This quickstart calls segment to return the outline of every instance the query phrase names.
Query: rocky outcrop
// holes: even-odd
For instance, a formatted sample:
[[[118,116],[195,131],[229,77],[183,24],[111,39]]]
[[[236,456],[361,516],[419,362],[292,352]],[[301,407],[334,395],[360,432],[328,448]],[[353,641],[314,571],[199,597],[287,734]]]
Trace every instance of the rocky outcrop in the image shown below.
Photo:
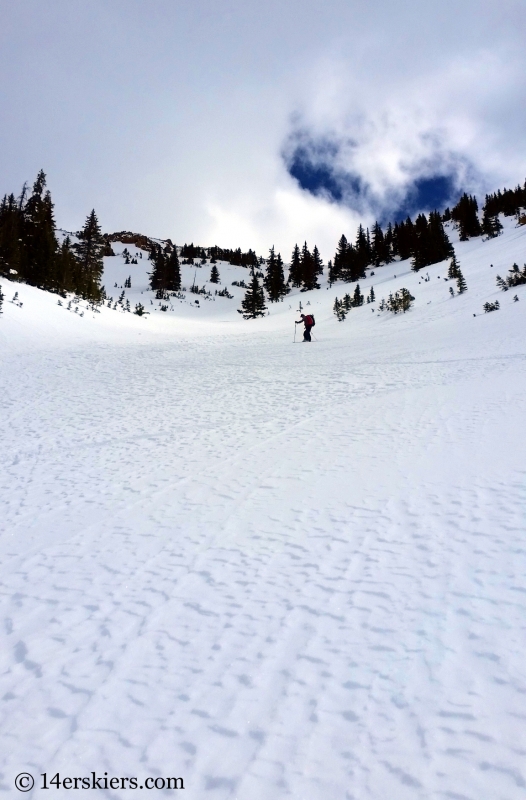
[[[110,242],[120,242],[126,244],[132,244],[141,249],[150,252],[154,246],[161,245],[164,249],[167,245],[171,251],[174,245],[170,239],[158,239],[154,240],[142,234],[135,233],[128,231],[122,231],[120,232],[110,233],[104,234],[104,238],[111,248]]]

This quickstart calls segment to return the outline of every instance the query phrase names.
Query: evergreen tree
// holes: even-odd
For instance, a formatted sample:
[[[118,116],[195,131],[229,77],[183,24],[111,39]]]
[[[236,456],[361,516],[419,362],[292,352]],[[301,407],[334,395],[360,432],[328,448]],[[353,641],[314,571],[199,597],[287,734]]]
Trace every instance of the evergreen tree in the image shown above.
[[[264,285],[268,295],[269,302],[278,302],[286,295],[289,290],[285,282],[284,275],[283,264],[280,253],[276,255],[273,245],[269,252],[269,257],[267,260],[267,266],[266,275],[264,279]]]
[[[455,207],[451,210],[451,218],[458,223],[459,237],[461,241],[465,241],[472,237],[481,236],[482,230],[478,217],[478,204],[475,197],[464,193]]]
[[[398,255],[401,260],[405,260],[409,258],[413,255],[416,235],[415,228],[409,215],[405,222],[395,224],[393,232],[393,254]]]
[[[150,252],[150,257],[154,268],[150,274],[150,288],[154,291],[161,292],[161,299],[162,299],[166,285],[167,272],[166,267],[166,257],[160,246],[154,244]]]
[[[351,281],[357,280],[360,278],[365,278],[365,268],[371,264],[371,246],[369,236],[369,231],[365,232],[362,225],[360,223],[357,233],[355,246],[356,256],[354,268],[351,268]]]
[[[243,309],[238,311],[243,314],[244,319],[251,319],[264,316],[267,310],[265,303],[265,297],[263,287],[259,285],[259,280],[253,268],[251,282],[245,294],[244,299],[241,304]]]
[[[424,214],[419,214],[415,222],[413,233],[413,258],[412,269],[417,271],[423,267],[439,262],[453,255],[454,251],[445,231],[440,214],[435,210],[429,214],[429,222]]]
[[[333,306],[333,311],[339,322],[345,320],[346,315],[346,311],[343,303],[336,297]]]
[[[364,301],[364,297],[361,293],[359,284],[357,284],[355,288],[353,299],[353,306],[356,307],[363,305]]]
[[[375,296],[374,289],[371,285],[369,297],[369,301],[370,303],[374,303],[375,301]]]
[[[300,278],[303,291],[308,288],[317,288],[311,285],[313,280],[316,286],[317,286],[316,276],[314,274],[314,266],[311,252],[308,248],[306,240],[305,241],[300,254]]]
[[[458,275],[459,269],[459,265],[454,252],[450,264],[448,271],[448,278],[452,279],[456,279]]]
[[[80,242],[77,246],[77,259],[79,267],[79,278],[81,291],[84,298],[94,301],[100,300],[101,296],[100,282],[103,271],[103,253],[105,244],[95,211],[93,210],[88,216],[84,226],[79,235]]]
[[[526,207],[526,180],[523,187],[518,185],[515,190],[509,190],[505,188],[502,192],[499,190],[494,194],[486,195],[483,211],[491,217],[495,217],[502,213],[506,216],[512,216],[520,213],[520,211]]]
[[[2,287],[0,285],[0,314],[2,314],[3,310],[3,304],[5,297],[5,296],[2,291]]]
[[[429,251],[429,235],[427,219],[424,214],[419,214],[415,222],[414,228],[413,251],[413,257],[412,270],[417,271],[423,267],[433,263]]]
[[[395,293],[401,297],[399,301],[401,309],[403,313],[410,308],[415,299],[406,288],[402,288],[399,292]]]
[[[518,265],[514,263],[506,276],[503,280],[499,274],[496,278],[497,285],[504,291],[507,291],[509,288],[524,284],[526,284],[526,264],[524,265],[524,269],[521,271]]]
[[[55,270],[58,245],[55,233],[55,223],[53,215],[53,205],[49,191],[44,192],[46,185],[46,175],[41,169],[33,186],[32,193],[28,200],[23,212],[23,221],[26,273],[25,280],[29,284],[50,290],[57,290],[57,285]]]
[[[386,304],[387,309],[396,314],[402,311],[403,313],[410,308],[415,299],[406,288],[403,288],[396,292],[394,296],[391,293]]]
[[[394,238],[393,225],[389,221],[387,228],[384,240],[385,244],[385,264],[393,262],[394,251],[393,253],[394,242]]]
[[[71,245],[70,237],[66,236],[63,241],[57,254],[56,261],[56,272],[57,292],[63,296],[69,291],[82,296],[80,284],[80,269]]]
[[[175,292],[181,290],[181,277],[180,266],[176,246],[174,245],[169,255],[165,257],[165,286],[166,290]],[[217,276],[219,281],[219,273]]]
[[[323,275],[323,262],[317,246],[315,244],[312,255],[313,265],[313,272],[316,279],[314,288],[319,288],[317,281],[317,276]]]
[[[315,246],[312,255],[308,249],[306,241],[301,252],[302,291],[316,289],[320,288],[318,282],[318,276],[323,273],[323,264],[317,247]]]
[[[15,271],[17,280],[25,280],[22,267],[23,216],[21,208],[14,195],[4,196],[0,206],[0,274],[14,278],[11,269]]]
[[[459,267],[457,270],[456,282],[457,280],[457,290],[459,294],[461,294],[467,291],[467,284]]]
[[[444,228],[441,216],[436,210],[429,213],[429,241],[430,253],[433,260],[431,263],[437,263],[445,259],[454,255],[454,250]]]
[[[218,283],[220,278],[218,269],[216,265],[213,265],[211,271],[210,278],[210,282],[217,284]]]
[[[486,206],[485,206],[483,212],[482,233],[487,239],[496,238],[502,230],[502,225],[499,219],[498,214],[490,215]]]
[[[329,271],[329,282],[331,286],[337,280],[342,280],[345,282],[353,282],[357,280],[361,277],[365,277],[357,249],[350,244],[343,234],[338,243],[336,252]],[[362,249],[362,255],[368,247],[367,236],[360,225],[357,238]]]
[[[348,259],[349,244],[347,239],[343,233],[337,245],[336,253],[333,260],[330,264],[329,271],[329,284],[330,286],[342,277],[342,274],[346,271],[346,267]]]
[[[297,244],[296,244],[292,253],[289,271],[288,281],[293,287],[297,287],[301,286],[302,280],[302,270],[300,250]]]
[[[381,227],[377,221],[372,229],[371,257],[372,263],[375,267],[379,267],[383,263],[389,263],[389,247],[387,243]]]

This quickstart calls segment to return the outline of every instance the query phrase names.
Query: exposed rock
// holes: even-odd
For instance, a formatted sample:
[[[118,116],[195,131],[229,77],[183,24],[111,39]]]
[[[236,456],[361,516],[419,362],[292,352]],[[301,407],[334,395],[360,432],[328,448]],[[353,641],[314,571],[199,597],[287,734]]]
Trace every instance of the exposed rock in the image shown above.
[[[154,240],[142,234],[135,233],[128,231],[122,231],[120,232],[110,233],[104,234],[104,238],[108,244],[112,242],[120,242],[126,244],[132,244],[141,249],[150,252],[154,245],[161,244],[164,249],[167,245],[170,251],[174,245],[170,239],[161,240],[163,239]]]

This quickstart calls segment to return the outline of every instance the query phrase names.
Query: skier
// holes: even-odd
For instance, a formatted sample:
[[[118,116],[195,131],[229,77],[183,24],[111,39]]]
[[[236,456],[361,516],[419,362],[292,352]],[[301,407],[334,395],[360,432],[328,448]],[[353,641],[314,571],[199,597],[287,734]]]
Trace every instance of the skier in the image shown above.
[[[311,314],[307,315],[301,314],[301,319],[295,322],[295,325],[303,323],[304,325],[304,331],[303,342],[312,342],[310,332],[315,323],[314,318]]]

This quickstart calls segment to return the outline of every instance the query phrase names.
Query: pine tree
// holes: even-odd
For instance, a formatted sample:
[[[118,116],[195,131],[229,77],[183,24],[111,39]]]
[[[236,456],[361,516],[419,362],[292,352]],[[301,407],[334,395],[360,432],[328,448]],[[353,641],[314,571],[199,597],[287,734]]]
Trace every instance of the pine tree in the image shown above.
[[[410,308],[415,299],[406,288],[402,288],[398,294],[400,298],[399,302],[403,313]]]
[[[369,297],[370,304],[375,302],[375,296],[374,289],[371,285]]]
[[[371,257],[374,267],[378,267],[383,263],[389,263],[389,247],[387,243],[381,227],[377,221],[372,229]]]
[[[101,296],[100,282],[103,271],[103,253],[105,244],[95,211],[91,211],[86,220],[84,227],[79,235],[80,242],[77,246],[77,258],[79,266],[79,278],[82,297],[94,301],[100,300]]]
[[[301,268],[302,270],[300,250],[296,243],[292,255],[289,270],[288,282],[294,287],[300,287],[302,282]]]
[[[456,279],[458,275],[459,269],[459,265],[454,252],[453,254],[450,265],[448,269],[448,278],[452,279]]]
[[[311,254],[305,241],[301,254],[301,265],[302,291],[316,289],[320,288],[318,282],[318,275],[323,274],[323,264],[317,247],[315,246],[313,253]]]
[[[453,255],[454,250],[444,228],[440,213],[436,211],[432,211],[429,215],[429,230],[430,252],[433,259],[432,263],[437,263]]]
[[[345,320],[346,314],[346,310],[343,302],[336,298],[335,299],[333,307],[333,311],[339,322]]]
[[[396,314],[402,311],[403,313],[410,308],[415,299],[406,288],[403,288],[396,292],[394,296],[391,293],[386,304],[387,309]]]
[[[22,208],[13,194],[4,197],[0,205],[0,274],[12,278],[16,275],[16,280],[25,280],[22,267],[23,218]]]
[[[315,244],[313,252],[313,258],[315,267],[315,271],[317,275],[323,275],[324,268],[323,261],[321,257],[318,249]]]
[[[63,241],[56,256],[56,270],[57,292],[65,298],[67,292],[73,292],[81,297],[82,294],[80,284],[80,269],[71,245],[70,237],[66,236]]]
[[[486,206],[485,205],[483,213],[482,233],[487,239],[496,238],[502,230],[502,225],[499,219],[498,214],[490,215]]]
[[[33,186],[32,193],[23,210],[23,245],[25,250],[24,259],[26,267],[25,279],[27,283],[49,290],[57,290],[56,259],[58,244],[55,233],[55,223],[53,215],[53,205],[49,191],[44,192],[46,185],[46,174],[41,169]]]
[[[461,241],[465,241],[472,237],[476,237],[481,235],[482,231],[478,216],[478,204],[475,197],[464,193],[455,207],[451,210],[451,218],[458,223],[459,237]]]
[[[365,278],[365,268],[371,264],[371,246],[369,236],[369,231],[365,232],[362,225],[360,223],[357,233],[355,246],[356,256],[355,263],[351,269],[351,281],[357,280],[360,278]]]
[[[150,252],[150,257],[154,268],[150,274],[150,288],[154,291],[161,291],[161,299],[167,286],[166,285],[167,272],[166,267],[166,257],[160,246],[154,244]]]
[[[392,224],[389,221],[387,228],[384,240],[385,252],[385,263],[392,263],[394,254],[393,250],[394,244],[394,233]]]
[[[429,213],[429,222],[424,214],[419,214],[415,222],[413,233],[413,257],[412,270],[417,271],[423,267],[439,262],[453,255],[454,251],[443,226],[441,215],[436,211]]]
[[[274,246],[271,246],[269,253],[269,257],[267,260],[267,266],[266,275],[264,279],[264,285],[268,295],[269,302],[278,302],[288,293],[289,289],[285,283],[283,266],[283,262],[280,253],[276,257]]]
[[[346,270],[346,266],[348,259],[349,244],[347,238],[342,234],[337,246],[336,252],[333,260],[329,264],[329,284],[330,286],[342,277],[342,275]]]
[[[181,277],[180,266],[176,246],[173,246],[171,252],[168,256],[164,255],[164,275],[165,289],[168,291],[178,292],[181,288]]]
[[[210,282],[216,284],[220,282],[220,278],[218,269],[216,265],[213,265],[211,270],[210,277]]]
[[[2,287],[0,285],[0,314],[2,314],[3,310],[3,304],[5,297],[5,296],[2,291]]]
[[[424,214],[419,214],[415,222],[414,231],[413,259],[412,268],[415,272],[423,267],[428,265],[433,262],[430,260],[429,247],[428,224],[427,219]]]
[[[260,286],[258,277],[252,268],[252,280],[245,294],[244,299],[241,304],[243,309],[238,312],[243,314],[244,319],[251,319],[264,316],[267,310],[265,303],[265,297],[263,287]]]
[[[357,284],[355,288],[353,299],[353,306],[356,307],[363,305],[364,301],[364,297],[361,293],[359,284]]]
[[[457,280],[457,290],[459,294],[461,294],[467,291],[467,284],[459,267],[457,270],[456,282]]]
[[[414,225],[409,215],[406,220],[394,226],[393,235],[393,255],[398,255],[401,260],[405,260],[413,256],[415,245],[415,239],[417,235]]]

